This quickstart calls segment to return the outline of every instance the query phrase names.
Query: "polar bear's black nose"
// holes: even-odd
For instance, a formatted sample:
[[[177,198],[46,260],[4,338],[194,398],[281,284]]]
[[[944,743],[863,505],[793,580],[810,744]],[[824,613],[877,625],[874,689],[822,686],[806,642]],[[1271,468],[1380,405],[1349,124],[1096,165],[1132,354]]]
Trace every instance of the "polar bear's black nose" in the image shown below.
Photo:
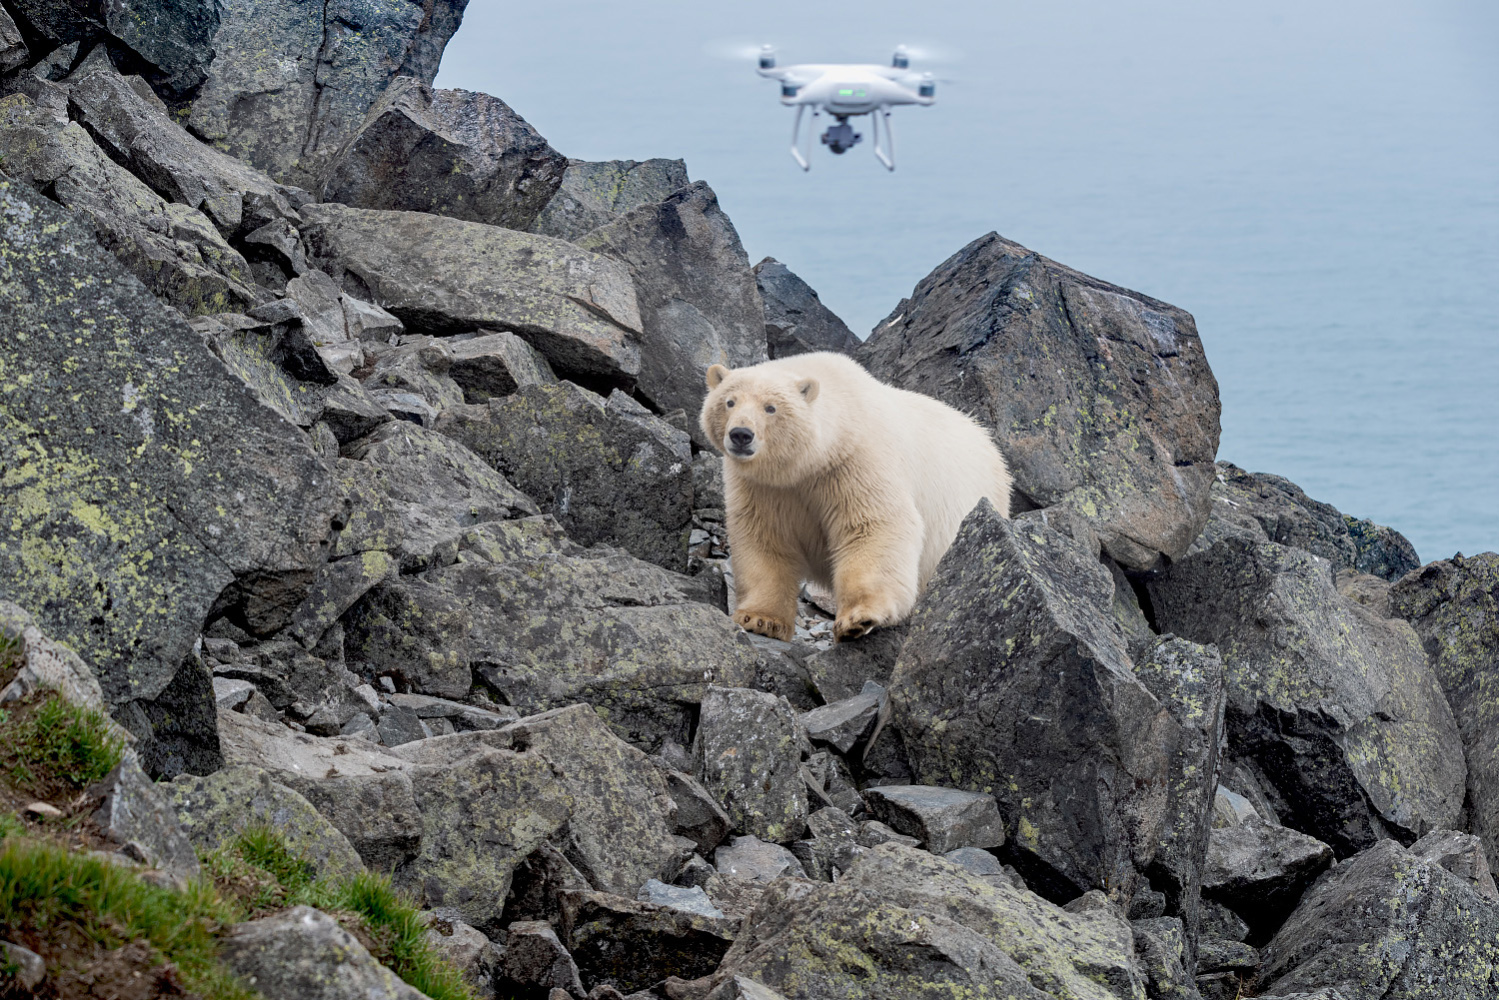
[[[737,427],[730,430],[728,435],[731,445],[736,449],[743,449],[748,447],[754,438],[754,433],[751,429],[744,427]]]

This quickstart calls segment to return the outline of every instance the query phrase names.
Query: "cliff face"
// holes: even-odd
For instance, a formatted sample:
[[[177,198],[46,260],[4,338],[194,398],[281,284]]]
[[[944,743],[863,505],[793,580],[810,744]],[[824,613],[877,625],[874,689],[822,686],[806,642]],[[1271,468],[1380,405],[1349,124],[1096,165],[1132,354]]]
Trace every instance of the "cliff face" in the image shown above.
[[[329,878],[377,869],[429,913],[430,933],[484,995],[668,998],[1233,997],[1243,988],[1343,997],[1480,997],[1496,990],[1492,737],[1483,686],[1499,664],[1491,556],[1424,567],[1397,531],[1345,516],[1282,479],[1217,463],[1218,391],[1191,315],[987,234],[939,265],[861,345],[783,264],[751,264],[711,189],[675,161],[570,162],[497,97],[430,88],[463,2],[339,4],[0,0],[0,601],[0,701],[29,705],[46,688],[107,711],[135,748],[90,827],[157,878],[198,872],[184,845],[211,852],[257,822],[274,824]],[[1014,518],[975,509],[909,623],[834,647],[828,598],[808,593],[794,643],[768,641],[737,630],[718,461],[693,435],[705,370],[812,349],[847,350],[883,379],[965,408],[991,429],[1017,475]],[[347,933],[310,908],[263,917],[225,937],[224,959],[269,995],[317,987]],[[363,948],[353,990],[412,995]],[[58,951],[43,952],[26,974],[60,979]],[[42,834],[38,811],[12,837]]]

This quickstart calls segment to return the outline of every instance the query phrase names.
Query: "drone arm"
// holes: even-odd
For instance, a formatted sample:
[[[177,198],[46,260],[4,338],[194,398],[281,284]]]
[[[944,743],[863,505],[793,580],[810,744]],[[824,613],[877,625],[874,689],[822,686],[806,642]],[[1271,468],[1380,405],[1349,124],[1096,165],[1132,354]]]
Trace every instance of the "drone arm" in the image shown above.
[[[796,116],[794,120],[790,150],[791,154],[804,171],[808,171],[810,167],[810,161],[802,153],[799,148],[801,128],[806,105],[797,105]]]
[[[895,153],[892,117],[888,107],[883,105],[877,114],[871,116],[871,122],[874,128],[874,150],[875,154],[882,164],[890,171],[894,171],[895,167],[894,157]],[[879,119],[883,117],[883,139],[885,148],[881,147],[882,132]]]

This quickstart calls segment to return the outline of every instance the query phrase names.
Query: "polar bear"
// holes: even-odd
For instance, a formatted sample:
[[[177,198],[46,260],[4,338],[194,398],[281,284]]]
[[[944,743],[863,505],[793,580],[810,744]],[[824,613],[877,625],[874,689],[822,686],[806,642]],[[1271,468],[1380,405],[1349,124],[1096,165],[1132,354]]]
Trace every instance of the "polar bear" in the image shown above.
[[[1012,478],[990,434],[973,419],[930,397],[884,385],[845,355],[818,351],[731,370],[716,364],[707,370],[708,390],[699,419],[705,435],[723,453],[728,532],[737,598],[734,620],[749,631],[785,640],[792,639],[801,582],[809,580],[831,589],[838,603],[834,635],[841,642],[905,618],[971,509],[985,496],[1002,515],[1009,516]]]

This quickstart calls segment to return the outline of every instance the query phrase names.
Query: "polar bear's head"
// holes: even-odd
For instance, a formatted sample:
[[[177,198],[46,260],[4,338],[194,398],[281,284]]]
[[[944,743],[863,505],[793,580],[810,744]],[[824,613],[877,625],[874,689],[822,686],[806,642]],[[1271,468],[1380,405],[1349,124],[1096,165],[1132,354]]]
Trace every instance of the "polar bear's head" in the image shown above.
[[[715,364],[707,370],[708,393],[699,419],[705,435],[733,464],[744,469],[770,467],[782,472],[789,472],[807,457],[817,437],[811,410],[820,387],[816,378],[800,377],[777,366],[760,365],[733,370]]]

